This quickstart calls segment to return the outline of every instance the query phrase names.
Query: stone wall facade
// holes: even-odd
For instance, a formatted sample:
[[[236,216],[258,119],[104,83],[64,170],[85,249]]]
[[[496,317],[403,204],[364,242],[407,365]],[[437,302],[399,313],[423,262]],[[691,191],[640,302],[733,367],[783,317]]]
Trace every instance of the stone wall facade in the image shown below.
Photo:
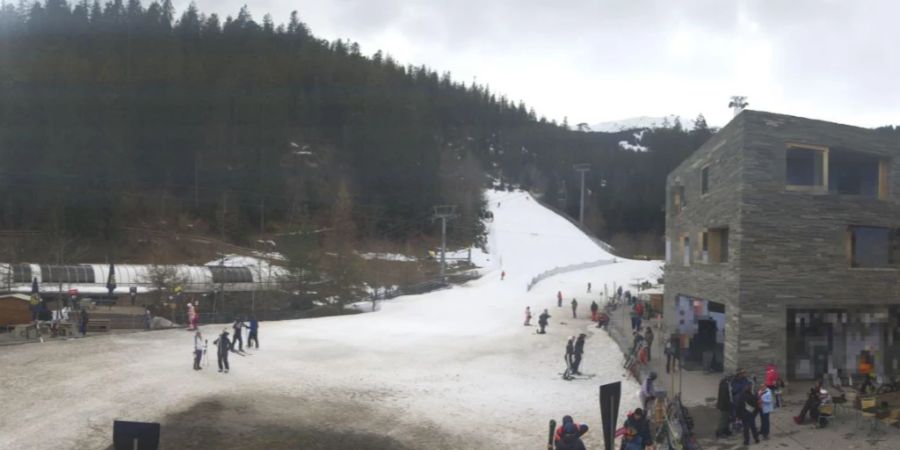
[[[897,268],[851,268],[848,259],[848,226],[900,227],[900,159],[900,144],[872,130],[814,120],[754,111],[744,111],[668,176],[667,237],[672,243],[671,257],[666,270],[666,321],[673,325],[675,296],[681,293],[726,304],[725,370],[743,367],[758,369],[771,362],[787,367],[787,318],[789,309],[862,308],[900,306],[900,273]],[[786,185],[786,150],[789,143],[813,145],[874,156],[887,161],[888,195],[884,199],[855,195],[787,190]],[[677,236],[692,232],[695,240],[704,227],[729,226],[729,254],[728,263],[684,265]],[[682,184],[688,203],[679,214],[674,211],[671,190]],[[700,196],[700,169],[710,164],[710,191]],[[699,246],[692,245],[696,257]]]

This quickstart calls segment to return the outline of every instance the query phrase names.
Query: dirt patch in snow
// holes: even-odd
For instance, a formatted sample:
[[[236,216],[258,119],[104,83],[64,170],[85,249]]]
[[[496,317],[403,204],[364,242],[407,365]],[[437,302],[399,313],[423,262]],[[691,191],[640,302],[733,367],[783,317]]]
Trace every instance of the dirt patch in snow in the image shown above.
[[[275,449],[342,450],[347,448],[370,450],[410,450],[414,448],[459,448],[460,443],[455,437],[444,434],[432,424],[423,423],[419,426],[408,427],[399,422],[395,414],[360,404],[351,405],[317,401],[311,402],[289,397],[244,395],[233,397],[212,397],[201,400],[185,410],[165,417],[161,423],[161,449],[239,449],[256,448]]]

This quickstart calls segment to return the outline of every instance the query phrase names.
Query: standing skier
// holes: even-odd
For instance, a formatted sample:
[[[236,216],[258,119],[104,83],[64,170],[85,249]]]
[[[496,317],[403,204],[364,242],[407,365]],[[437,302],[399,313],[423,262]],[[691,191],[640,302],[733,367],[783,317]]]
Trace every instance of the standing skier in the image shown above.
[[[595,322],[599,321],[598,320],[597,314],[599,309],[599,305],[595,302],[597,301],[592,301],[591,305],[590,306],[591,316],[591,320]]]
[[[578,303],[577,301],[574,297],[571,303],[573,318],[577,318],[577,312],[576,314]]]
[[[532,317],[530,306],[527,306],[525,312],[525,319],[524,326],[530,326],[530,321]]]
[[[580,365],[584,351],[584,348],[586,335],[582,333],[578,337],[575,343],[574,350],[574,355],[573,368],[572,372],[577,375],[581,375],[580,369]]]
[[[201,332],[197,330],[194,337],[194,363],[193,370],[201,370],[202,368],[200,364],[204,349],[204,344]]]
[[[248,348],[252,348],[254,341],[258,350],[259,348],[258,335],[258,331],[259,325],[257,319],[252,315],[250,316],[249,325]]]
[[[575,351],[574,348],[575,338],[574,336],[570,336],[567,342],[565,355],[566,367],[563,377],[566,381],[572,378],[574,361],[574,355]]]
[[[231,347],[231,351],[234,351],[235,343],[239,343],[238,351],[243,353],[243,348],[242,329],[247,327],[244,323],[242,318],[239,317],[234,320],[233,328],[234,334],[232,338]]]
[[[558,303],[558,307],[561,307],[562,305],[563,297],[561,293],[561,291],[558,291],[557,297]]]
[[[547,309],[544,309],[543,313],[539,315],[539,319],[538,324],[540,328],[540,329],[537,334],[546,334],[545,329],[545,328],[548,324],[548,321],[551,316],[549,314]]]
[[[223,372],[224,367],[224,373],[229,373],[228,354],[231,346],[229,336],[227,329],[223,329],[222,332],[212,344],[217,345],[217,351],[219,372]]]
[[[501,281],[503,281],[504,280],[506,275],[505,271],[502,271],[501,274]]]

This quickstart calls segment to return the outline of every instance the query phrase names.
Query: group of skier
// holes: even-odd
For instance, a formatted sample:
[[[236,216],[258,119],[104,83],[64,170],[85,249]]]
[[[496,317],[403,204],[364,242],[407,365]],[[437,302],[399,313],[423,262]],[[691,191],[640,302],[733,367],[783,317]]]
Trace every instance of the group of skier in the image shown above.
[[[254,345],[259,350],[258,333],[259,324],[254,316],[251,315],[247,324],[242,318],[237,318],[232,325],[234,335],[231,339],[227,328],[223,328],[222,331],[212,343],[216,347],[218,368],[220,373],[228,373],[230,369],[228,358],[230,352],[238,353],[243,356],[246,355],[243,350],[243,328],[248,329],[247,346],[251,349]],[[197,329],[194,336],[194,348],[193,352],[194,360],[193,370],[202,370],[201,362],[203,357],[207,350],[207,340],[204,339],[199,329]]]

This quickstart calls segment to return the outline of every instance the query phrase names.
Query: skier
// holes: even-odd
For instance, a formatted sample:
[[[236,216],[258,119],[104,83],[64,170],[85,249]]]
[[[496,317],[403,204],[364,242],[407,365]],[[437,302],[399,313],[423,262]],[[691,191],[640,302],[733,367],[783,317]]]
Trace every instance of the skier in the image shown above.
[[[587,285],[587,293],[590,294],[591,292],[591,282],[588,282]]]
[[[230,342],[229,335],[227,328],[222,330],[222,332],[219,336],[212,344],[217,345],[217,351],[219,372],[223,372],[224,367],[224,373],[228,373],[229,369],[228,359],[228,355],[230,348]]]
[[[233,327],[234,334],[232,339],[231,346],[231,351],[234,351],[235,343],[239,343],[238,351],[243,353],[243,348],[242,329],[247,327],[246,326],[241,318],[236,318]]]
[[[563,375],[563,379],[568,380],[572,378],[574,361],[574,354],[575,352],[574,347],[575,337],[571,335],[568,340],[566,345],[566,349],[565,358],[567,366]]]
[[[561,291],[558,291],[557,297],[558,303],[558,307],[561,307],[562,305],[563,297],[561,293]]]
[[[505,278],[505,274],[506,275],[505,271],[502,271],[501,274],[501,280],[502,282]]]
[[[571,416],[568,415],[563,417],[562,424],[558,426],[554,435],[554,444],[555,450],[585,450],[586,448],[580,438],[588,431],[589,427],[585,424],[576,424]]]
[[[591,305],[590,306],[591,316],[591,320],[595,322],[599,321],[598,320],[597,314],[599,309],[599,305],[595,302],[597,301],[592,301]]]
[[[540,329],[537,334],[546,334],[545,329],[545,328],[548,324],[548,320],[551,316],[548,314],[548,310],[544,309],[543,313],[539,315],[539,320],[538,324],[540,328]]]
[[[524,326],[530,326],[530,321],[532,317],[530,306],[527,306],[525,312],[525,319]]]
[[[578,303],[576,299],[574,297],[571,303],[573,318],[577,318],[577,316],[576,312]]]
[[[85,309],[81,307],[80,314],[80,332],[83,338],[86,336],[87,327],[89,322],[89,316]]]
[[[200,330],[197,330],[194,337],[194,363],[193,370],[201,370],[202,368],[200,364],[204,349],[204,344]]]
[[[248,348],[252,348],[254,341],[257,349],[259,349],[258,334],[257,335],[259,326],[255,316],[251,315],[250,318],[249,323]]]
[[[572,372],[577,375],[581,375],[580,369],[580,365],[584,351],[584,348],[586,335],[582,333],[578,337],[575,343],[574,350],[574,358]]]

